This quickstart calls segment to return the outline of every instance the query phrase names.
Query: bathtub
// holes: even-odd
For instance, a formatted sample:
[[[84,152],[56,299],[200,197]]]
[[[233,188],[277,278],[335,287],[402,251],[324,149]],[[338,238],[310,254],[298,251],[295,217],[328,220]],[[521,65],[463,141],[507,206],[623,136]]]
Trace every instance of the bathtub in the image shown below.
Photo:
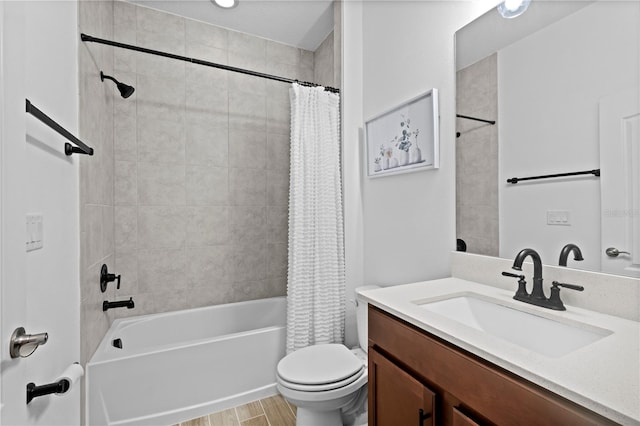
[[[285,353],[286,298],[280,297],[115,320],[86,367],[86,424],[91,425],[164,425],[174,424],[276,394],[276,365]],[[118,338],[122,348],[117,347]]]

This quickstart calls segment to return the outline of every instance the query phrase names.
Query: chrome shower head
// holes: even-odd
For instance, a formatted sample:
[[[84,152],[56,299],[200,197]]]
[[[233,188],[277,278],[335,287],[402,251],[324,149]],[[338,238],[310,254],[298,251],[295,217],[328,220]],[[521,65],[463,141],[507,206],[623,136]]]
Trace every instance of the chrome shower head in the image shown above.
[[[106,75],[101,71],[100,74],[101,81],[104,81],[106,79],[111,80],[116,83],[118,89],[120,93],[123,98],[127,98],[131,96],[134,92],[135,91],[134,87],[125,84],[120,82],[114,78],[110,76]]]

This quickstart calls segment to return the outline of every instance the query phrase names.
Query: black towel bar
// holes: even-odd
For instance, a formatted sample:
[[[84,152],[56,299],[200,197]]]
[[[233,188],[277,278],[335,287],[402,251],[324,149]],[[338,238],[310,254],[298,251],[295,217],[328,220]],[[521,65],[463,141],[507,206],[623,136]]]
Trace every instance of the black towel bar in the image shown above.
[[[513,178],[507,179],[507,183],[516,184],[521,181],[534,180],[551,178],[572,176],[581,175],[591,174],[597,177],[601,176],[600,175],[600,169],[593,169],[593,170],[574,172],[555,174],[546,175],[529,177],[519,178],[515,177]]]
[[[25,99],[26,103],[26,112],[32,115],[52,129],[76,145],[75,147],[69,143],[65,143],[65,154],[69,156],[75,153],[89,155],[93,155],[94,150],[85,144],[64,128],[40,110],[27,99]]]

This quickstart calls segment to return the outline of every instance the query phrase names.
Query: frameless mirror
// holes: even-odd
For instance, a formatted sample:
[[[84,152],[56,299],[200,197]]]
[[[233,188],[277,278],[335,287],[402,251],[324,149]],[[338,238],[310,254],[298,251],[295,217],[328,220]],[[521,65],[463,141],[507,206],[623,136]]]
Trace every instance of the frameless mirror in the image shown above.
[[[503,19],[494,8],[456,33],[457,114],[496,123],[457,117],[456,161],[457,167],[457,238],[463,239],[469,252],[512,259],[521,248],[530,247],[539,252],[545,264],[557,264],[561,250],[568,243],[576,244],[582,251],[584,261],[568,260],[568,267],[640,277],[640,146],[640,1],[549,1],[533,0],[526,13],[514,19]],[[544,176],[569,173],[565,176],[507,183],[507,179]],[[631,253],[608,257],[607,247]],[[601,177],[589,172],[600,169]]]

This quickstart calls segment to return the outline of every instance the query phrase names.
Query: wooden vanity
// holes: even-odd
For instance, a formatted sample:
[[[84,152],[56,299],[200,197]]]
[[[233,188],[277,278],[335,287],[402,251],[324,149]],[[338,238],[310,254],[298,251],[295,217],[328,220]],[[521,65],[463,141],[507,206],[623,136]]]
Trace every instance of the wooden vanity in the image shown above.
[[[483,359],[449,343],[370,304],[369,309],[369,426],[435,425],[602,425],[617,424]]]

